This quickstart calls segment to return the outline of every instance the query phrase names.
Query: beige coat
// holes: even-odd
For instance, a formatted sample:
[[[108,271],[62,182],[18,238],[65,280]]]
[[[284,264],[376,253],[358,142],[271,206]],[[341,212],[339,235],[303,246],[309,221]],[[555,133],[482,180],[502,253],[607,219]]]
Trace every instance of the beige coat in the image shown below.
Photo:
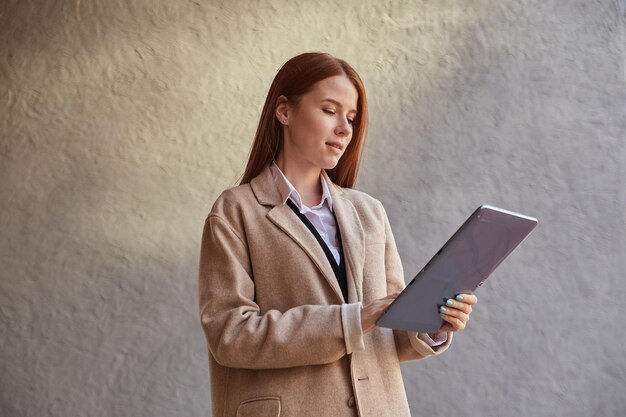
[[[400,361],[423,358],[443,352],[451,343],[452,333],[448,333],[448,341],[434,350],[413,333],[379,328],[363,336],[358,317],[358,301],[365,303],[404,288],[403,269],[386,213],[379,201],[362,192],[337,186],[322,172],[329,186],[343,243],[349,294],[348,303],[343,303],[341,291],[327,257],[315,237],[284,202],[268,167],[248,184],[230,188],[219,196],[205,222],[201,248],[199,274],[200,318],[208,342],[213,417],[344,416],[409,416],[409,410],[399,365]]]

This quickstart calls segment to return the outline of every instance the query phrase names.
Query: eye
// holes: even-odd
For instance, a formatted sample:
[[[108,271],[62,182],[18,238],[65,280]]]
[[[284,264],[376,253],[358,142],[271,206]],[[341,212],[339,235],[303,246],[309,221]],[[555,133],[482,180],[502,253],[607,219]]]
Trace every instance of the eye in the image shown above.
[[[348,119],[349,124],[353,125],[354,124],[354,120],[352,119]]]
[[[324,109],[323,111],[328,114],[333,115],[336,113],[332,110],[330,109]]]

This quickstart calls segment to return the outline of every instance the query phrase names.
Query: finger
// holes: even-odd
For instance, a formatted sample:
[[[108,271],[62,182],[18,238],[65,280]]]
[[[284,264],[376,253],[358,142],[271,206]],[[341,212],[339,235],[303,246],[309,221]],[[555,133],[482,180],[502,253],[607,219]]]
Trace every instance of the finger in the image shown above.
[[[372,305],[382,303],[387,304],[390,302],[394,301],[395,299],[399,294],[400,293],[393,293],[381,298],[372,300],[365,305],[364,304],[364,308],[369,306]]]
[[[380,314],[385,310],[394,302],[393,298],[386,297],[382,299],[374,300],[372,303],[373,308]]]
[[[452,332],[456,331],[454,327],[449,323],[446,322],[440,329],[440,331],[448,332],[448,331]]]
[[[451,299],[448,299],[446,302],[444,307],[447,309],[456,309],[462,311],[467,314],[470,314],[472,310],[472,306],[469,304],[464,303],[463,301],[459,301]]]
[[[378,299],[376,299],[380,301],[387,300],[393,300],[401,293],[397,292],[395,293],[389,294],[384,297]]]
[[[446,316],[450,316],[461,320],[465,322],[469,321],[469,314],[467,314],[459,310],[454,309],[450,308],[442,307],[439,311],[441,315],[442,314]],[[443,308],[447,308],[445,310],[441,309]]]
[[[439,331],[445,332],[454,330],[453,329],[452,327],[449,323],[445,323],[440,327]]]
[[[389,306],[391,304],[384,301],[376,300],[370,304],[362,309],[362,316],[372,315],[377,316],[381,315]]]
[[[472,305],[476,304],[478,300],[477,297],[473,294],[472,294],[461,293],[452,298],[455,300],[466,304]],[[461,299],[457,298],[460,297]]]
[[[442,318],[452,326],[452,331],[460,331],[464,329],[465,329],[466,325],[463,321],[455,317],[453,317],[449,315],[443,315]]]

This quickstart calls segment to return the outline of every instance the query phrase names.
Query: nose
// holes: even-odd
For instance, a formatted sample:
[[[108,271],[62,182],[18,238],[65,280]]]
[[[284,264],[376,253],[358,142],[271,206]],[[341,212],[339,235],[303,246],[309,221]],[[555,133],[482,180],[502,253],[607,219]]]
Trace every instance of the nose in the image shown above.
[[[352,133],[352,127],[348,120],[344,118],[339,121],[336,127],[335,132],[337,135],[341,136],[350,137]]]

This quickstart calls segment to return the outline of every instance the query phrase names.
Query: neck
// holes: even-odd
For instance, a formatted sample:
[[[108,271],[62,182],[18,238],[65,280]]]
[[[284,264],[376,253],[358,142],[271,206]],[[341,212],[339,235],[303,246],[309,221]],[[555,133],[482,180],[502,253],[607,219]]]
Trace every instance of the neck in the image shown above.
[[[308,206],[315,206],[321,201],[322,193],[322,189],[320,177],[322,168],[310,165],[304,166],[294,161],[286,160],[282,155],[278,155],[275,162],[282,172],[296,189],[300,195],[304,203]]]

